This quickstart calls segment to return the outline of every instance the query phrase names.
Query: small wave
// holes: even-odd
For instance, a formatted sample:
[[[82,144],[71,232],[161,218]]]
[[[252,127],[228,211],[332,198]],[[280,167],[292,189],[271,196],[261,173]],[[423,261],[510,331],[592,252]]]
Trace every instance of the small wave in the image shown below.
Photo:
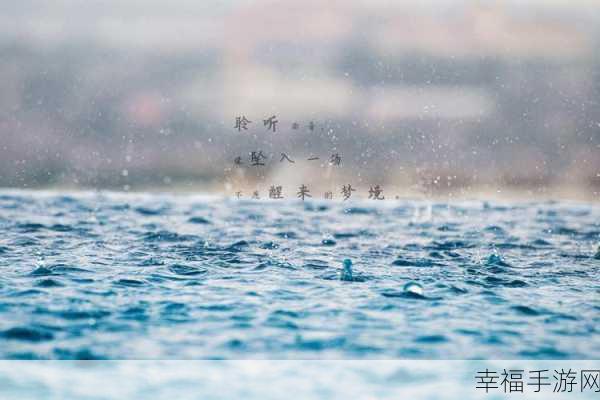
[[[54,334],[48,331],[39,328],[27,327],[14,327],[0,332],[0,336],[5,339],[32,342],[39,342],[51,340],[54,338]]]

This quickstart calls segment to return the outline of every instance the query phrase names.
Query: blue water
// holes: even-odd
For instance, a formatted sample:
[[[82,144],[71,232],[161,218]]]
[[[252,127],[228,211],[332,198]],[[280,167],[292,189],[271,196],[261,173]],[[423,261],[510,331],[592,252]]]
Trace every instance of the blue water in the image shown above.
[[[104,359],[157,358],[180,359],[203,358],[373,358],[600,359],[600,259],[594,258],[600,238],[600,205],[559,202],[500,203],[476,201],[446,204],[426,201],[306,201],[255,201],[181,195],[84,193],[64,195],[30,192],[5,192],[0,198],[0,358],[97,358]],[[351,259],[352,279],[340,280],[343,259]]]

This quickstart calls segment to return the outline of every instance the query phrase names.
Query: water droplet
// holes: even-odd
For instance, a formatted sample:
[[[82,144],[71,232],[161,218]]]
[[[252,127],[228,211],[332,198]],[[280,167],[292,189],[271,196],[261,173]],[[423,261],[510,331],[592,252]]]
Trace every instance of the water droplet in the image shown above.
[[[419,283],[413,282],[409,282],[404,285],[403,291],[406,293],[409,293],[418,295],[422,296],[423,294],[423,288]]]
[[[355,280],[353,278],[352,263],[350,259],[344,259],[343,262],[343,268],[341,272],[340,280],[345,281],[351,281]]]

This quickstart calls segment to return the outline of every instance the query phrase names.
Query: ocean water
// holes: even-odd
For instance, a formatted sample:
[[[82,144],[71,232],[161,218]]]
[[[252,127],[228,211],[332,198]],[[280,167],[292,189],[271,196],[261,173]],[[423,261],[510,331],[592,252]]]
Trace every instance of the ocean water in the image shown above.
[[[60,194],[36,192],[3,192],[0,203],[0,358],[35,359],[288,359],[600,359],[600,259],[594,257],[600,238],[600,205],[562,202],[437,202],[417,200],[336,202],[332,201],[256,201],[185,195],[88,193]],[[341,280],[344,259],[351,260],[351,274]]]

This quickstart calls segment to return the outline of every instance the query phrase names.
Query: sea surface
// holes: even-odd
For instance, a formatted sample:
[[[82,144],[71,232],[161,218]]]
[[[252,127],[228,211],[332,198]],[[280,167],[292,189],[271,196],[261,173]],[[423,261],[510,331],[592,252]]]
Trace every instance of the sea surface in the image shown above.
[[[0,358],[9,359],[572,359],[600,359],[600,259],[594,257],[600,240],[600,205],[595,203],[463,201],[447,203],[423,200],[355,201],[241,200],[206,196],[151,194],[16,192],[0,192]],[[351,274],[340,280],[344,259],[351,260]]]

